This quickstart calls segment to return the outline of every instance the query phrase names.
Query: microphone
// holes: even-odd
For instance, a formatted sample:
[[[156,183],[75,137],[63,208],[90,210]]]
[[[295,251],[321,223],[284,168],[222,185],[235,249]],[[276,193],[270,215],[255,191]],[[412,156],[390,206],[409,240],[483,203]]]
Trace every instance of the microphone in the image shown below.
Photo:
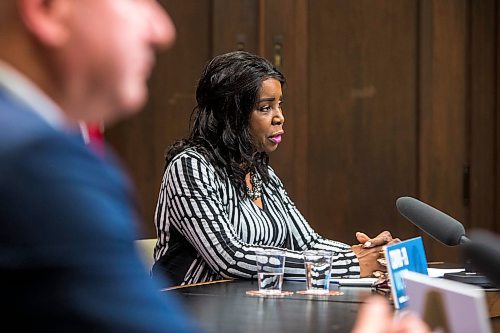
[[[465,258],[471,261],[472,265],[479,271],[487,276],[496,286],[500,288],[500,237],[495,236],[493,233],[482,230],[475,230],[470,233],[471,241],[465,244],[462,248],[463,253]]]
[[[462,224],[453,218],[431,206],[416,199],[411,197],[401,197],[396,200],[396,205],[401,215],[402,215],[419,228],[428,234],[433,238],[442,243],[449,246],[456,246],[467,242],[470,240],[466,237],[464,228]]]
[[[464,227],[459,221],[429,205],[411,197],[401,197],[396,200],[396,205],[399,212],[406,218],[416,226],[428,234],[436,240],[448,246],[452,246],[463,245],[471,243],[470,239],[466,236]],[[470,263],[466,261],[465,266],[465,272],[453,273],[445,273],[444,278],[480,286],[486,288],[492,286],[490,281],[486,277],[475,272],[470,271]]]

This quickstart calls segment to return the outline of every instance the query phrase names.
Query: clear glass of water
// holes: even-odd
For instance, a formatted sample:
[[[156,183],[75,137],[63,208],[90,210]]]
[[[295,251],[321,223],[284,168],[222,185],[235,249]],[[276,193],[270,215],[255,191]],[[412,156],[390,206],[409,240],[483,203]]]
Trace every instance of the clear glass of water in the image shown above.
[[[306,291],[310,294],[328,294],[330,286],[331,270],[334,253],[330,251],[318,250],[307,250],[303,252],[306,278]]]
[[[264,249],[262,250],[256,251],[256,261],[258,280],[259,293],[268,295],[279,294],[282,292],[282,288],[284,272],[284,267],[286,256],[286,252],[282,250],[272,249]]]

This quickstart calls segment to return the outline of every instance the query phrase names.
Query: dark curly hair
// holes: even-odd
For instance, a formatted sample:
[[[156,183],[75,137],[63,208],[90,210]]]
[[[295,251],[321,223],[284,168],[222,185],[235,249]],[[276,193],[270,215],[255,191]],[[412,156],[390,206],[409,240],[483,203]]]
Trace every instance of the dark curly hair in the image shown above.
[[[249,129],[249,117],[257,102],[262,82],[269,78],[277,79],[284,87],[285,81],[284,75],[266,59],[244,51],[238,51],[219,55],[208,62],[203,71],[197,87],[196,94],[197,105],[193,110],[191,117],[192,126],[188,137],[173,144],[168,150],[166,157],[166,166],[180,152],[190,147],[196,147],[198,151],[207,157],[221,177],[228,177],[242,197],[246,195],[245,186],[245,176],[249,171],[258,172],[264,183],[269,182],[268,164],[269,158],[267,153],[257,151],[252,139]]]

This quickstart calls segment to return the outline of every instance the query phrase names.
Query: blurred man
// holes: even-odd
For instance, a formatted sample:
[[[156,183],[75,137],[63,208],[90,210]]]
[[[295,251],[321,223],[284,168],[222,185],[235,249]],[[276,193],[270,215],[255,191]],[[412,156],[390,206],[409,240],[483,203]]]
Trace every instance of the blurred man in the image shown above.
[[[83,144],[78,127],[78,121],[110,123],[138,111],[147,99],[147,80],[154,62],[156,48],[171,46],[176,32],[169,17],[154,0],[0,0],[0,296],[2,307],[2,325],[19,331],[78,332],[189,332],[194,329],[170,294],[162,295],[147,275],[133,247],[137,217],[128,180],[112,161],[104,161]]]

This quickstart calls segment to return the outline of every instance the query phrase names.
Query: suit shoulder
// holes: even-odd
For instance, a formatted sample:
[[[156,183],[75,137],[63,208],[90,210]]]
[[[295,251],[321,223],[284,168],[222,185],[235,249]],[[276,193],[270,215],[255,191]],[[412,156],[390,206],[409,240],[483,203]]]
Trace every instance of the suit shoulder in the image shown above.
[[[10,150],[16,150],[21,146],[25,145],[44,137],[48,137],[57,135],[57,132],[52,128],[34,115],[28,115],[22,112],[18,112],[14,111],[10,112],[0,109],[0,152],[4,153]]]

